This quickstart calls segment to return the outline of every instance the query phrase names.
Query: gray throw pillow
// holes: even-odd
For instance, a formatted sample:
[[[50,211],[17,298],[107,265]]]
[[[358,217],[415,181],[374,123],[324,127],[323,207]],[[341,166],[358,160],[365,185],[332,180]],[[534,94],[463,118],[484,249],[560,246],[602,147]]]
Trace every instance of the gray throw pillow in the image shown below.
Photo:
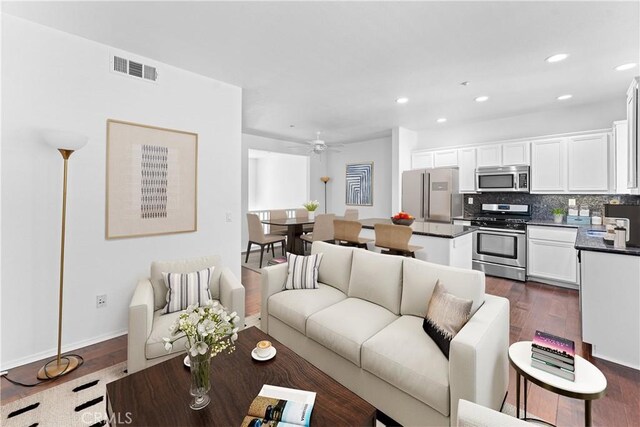
[[[469,319],[473,301],[460,298],[446,292],[438,279],[436,284],[430,301],[428,307],[427,314],[423,322],[423,329],[433,340],[447,358],[449,358],[450,343],[457,333],[459,332]]]

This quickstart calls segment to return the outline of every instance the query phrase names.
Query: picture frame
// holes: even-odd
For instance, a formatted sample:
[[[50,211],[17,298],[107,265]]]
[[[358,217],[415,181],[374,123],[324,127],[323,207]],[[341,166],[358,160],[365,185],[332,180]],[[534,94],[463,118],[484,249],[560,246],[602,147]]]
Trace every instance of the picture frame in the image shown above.
[[[346,186],[345,201],[347,206],[373,206],[373,162],[361,162],[361,163],[346,164],[345,184]]]
[[[198,134],[189,132],[111,119],[107,119],[106,168],[106,218],[105,233],[107,239],[114,239],[191,232],[197,231],[197,188]]]

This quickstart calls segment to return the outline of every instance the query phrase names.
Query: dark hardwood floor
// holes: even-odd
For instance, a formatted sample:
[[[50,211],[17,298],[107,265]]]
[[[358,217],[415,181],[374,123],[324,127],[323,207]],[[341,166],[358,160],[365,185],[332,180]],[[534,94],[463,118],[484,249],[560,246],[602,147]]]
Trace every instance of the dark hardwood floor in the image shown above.
[[[509,299],[511,324],[510,337],[511,343],[532,338],[537,328],[574,340],[579,354],[586,358],[589,348],[581,342],[579,303],[578,292],[532,282],[522,283],[487,276],[486,293],[502,296]],[[640,372],[632,369],[598,359],[589,359],[604,373],[608,382],[607,395],[592,403],[593,426],[635,426],[640,424]],[[126,360],[126,335],[84,348],[76,352],[85,358],[85,364],[68,376],[41,386],[29,388],[18,387],[2,379],[0,393],[3,404],[38,392],[44,389],[107,367]],[[528,411],[558,426],[584,426],[584,401],[562,397],[531,384],[529,388]],[[242,267],[242,280],[246,293],[246,316],[260,312],[260,274]],[[39,361],[10,370],[9,377],[22,382],[34,382],[36,373],[45,361]],[[515,372],[510,368],[510,381],[507,402],[515,405]]]

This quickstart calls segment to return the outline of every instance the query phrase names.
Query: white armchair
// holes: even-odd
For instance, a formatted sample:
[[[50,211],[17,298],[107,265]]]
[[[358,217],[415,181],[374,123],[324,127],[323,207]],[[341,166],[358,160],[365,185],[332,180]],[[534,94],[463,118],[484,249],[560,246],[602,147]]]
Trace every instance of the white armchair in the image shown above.
[[[161,315],[161,310],[166,304],[166,295],[168,290],[162,276],[162,272],[186,273],[201,270],[211,266],[215,266],[210,284],[210,292],[213,299],[218,301],[231,312],[235,311],[240,318],[240,325],[244,325],[245,289],[229,268],[220,266],[220,259],[217,255],[176,261],[156,262],[151,263],[150,277],[139,281],[135,290],[129,307],[128,354],[128,372],[132,373],[165,360],[181,352],[186,352],[183,339],[176,342],[169,353],[165,350],[162,338],[169,336],[169,327],[181,312]]]

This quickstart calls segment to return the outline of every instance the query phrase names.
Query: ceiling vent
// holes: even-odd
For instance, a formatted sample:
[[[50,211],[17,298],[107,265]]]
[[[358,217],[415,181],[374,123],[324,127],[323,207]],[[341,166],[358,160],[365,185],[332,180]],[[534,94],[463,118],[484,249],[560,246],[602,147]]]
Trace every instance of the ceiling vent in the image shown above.
[[[141,79],[152,82],[157,82],[158,76],[157,68],[153,66],[145,64],[141,62],[125,58],[118,55],[111,55],[110,70],[115,73],[122,75],[126,75],[135,78]]]

